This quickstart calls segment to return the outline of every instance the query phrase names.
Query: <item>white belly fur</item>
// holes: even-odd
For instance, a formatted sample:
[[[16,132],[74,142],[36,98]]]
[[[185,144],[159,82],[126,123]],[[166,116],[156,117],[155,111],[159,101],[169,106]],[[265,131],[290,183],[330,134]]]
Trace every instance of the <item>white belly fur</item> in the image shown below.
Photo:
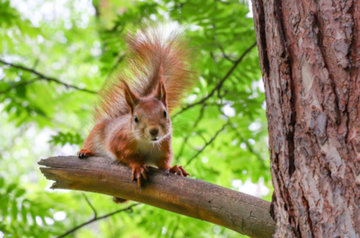
[[[161,145],[158,143],[153,143],[148,141],[144,141],[140,140],[138,143],[137,151],[138,150],[145,161],[146,164],[151,165],[156,165],[157,161],[163,156],[161,149]],[[110,144],[111,137],[106,137],[106,141],[100,141],[100,136],[96,136],[95,141],[95,148],[96,146],[95,152],[100,155],[114,160],[117,158],[112,152],[107,149],[107,145]],[[126,126],[126,121],[125,117],[120,119],[112,120],[106,127],[104,133],[108,135],[113,134],[115,131],[122,130],[123,127]]]
[[[146,141],[139,141],[138,146],[138,150],[143,157],[143,160],[144,158],[146,164],[152,165],[156,165],[157,161],[163,156],[163,154],[161,150],[161,145],[158,143],[153,143]]]

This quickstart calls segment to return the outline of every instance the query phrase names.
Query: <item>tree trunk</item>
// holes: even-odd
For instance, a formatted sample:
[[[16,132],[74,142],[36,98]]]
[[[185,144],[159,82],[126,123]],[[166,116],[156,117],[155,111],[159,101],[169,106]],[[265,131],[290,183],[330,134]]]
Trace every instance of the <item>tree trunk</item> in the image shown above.
[[[253,0],[254,19],[261,66],[265,86],[271,160],[271,170],[274,189],[272,208],[277,227],[274,237],[359,237],[360,231],[360,89],[359,65],[360,61],[360,1],[310,0]]]

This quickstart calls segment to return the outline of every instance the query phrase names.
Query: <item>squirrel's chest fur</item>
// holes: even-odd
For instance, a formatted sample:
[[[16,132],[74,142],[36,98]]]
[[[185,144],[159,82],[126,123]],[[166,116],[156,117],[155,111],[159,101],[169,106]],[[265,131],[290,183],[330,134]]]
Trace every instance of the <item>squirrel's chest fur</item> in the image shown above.
[[[139,141],[138,143],[137,141],[137,150],[141,156],[144,160],[146,164],[149,164],[156,165],[157,161],[162,157],[163,157],[163,153],[161,150],[161,145],[157,143],[152,143]]]
[[[135,154],[141,158],[146,164],[155,165],[159,159],[163,157],[163,153],[160,143],[152,143],[148,141],[135,138],[134,134],[129,127],[127,122],[129,118],[123,117],[125,118],[119,118],[110,122],[111,123],[107,122],[106,126],[103,131],[103,136],[96,139],[99,141],[98,145],[98,153],[103,154],[114,159],[118,160],[123,161],[128,159]]]

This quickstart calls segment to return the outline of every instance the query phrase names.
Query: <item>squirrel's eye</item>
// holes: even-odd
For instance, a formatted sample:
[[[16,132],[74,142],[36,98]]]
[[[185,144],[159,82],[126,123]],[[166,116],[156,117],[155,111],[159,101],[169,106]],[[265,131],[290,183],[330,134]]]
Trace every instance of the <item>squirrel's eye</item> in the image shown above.
[[[138,123],[139,121],[137,116],[134,116],[134,119],[135,123]]]
[[[163,113],[164,114],[164,118],[168,117],[167,116],[167,113],[165,109]]]

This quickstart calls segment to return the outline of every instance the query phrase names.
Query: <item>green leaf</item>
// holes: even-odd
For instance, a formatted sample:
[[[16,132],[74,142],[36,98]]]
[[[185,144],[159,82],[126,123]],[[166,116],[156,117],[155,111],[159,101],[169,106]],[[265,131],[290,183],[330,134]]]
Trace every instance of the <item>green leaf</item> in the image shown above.
[[[9,185],[6,190],[6,193],[9,194],[16,189],[17,185],[18,184],[13,183]]]
[[[5,179],[4,178],[0,176],[0,188],[2,188],[3,187],[5,183]]]
[[[20,189],[22,188],[18,189],[17,190],[15,194],[16,199],[17,198],[20,197],[26,193],[26,190],[24,189]]]
[[[12,201],[11,210],[11,215],[13,220],[17,220],[18,209],[17,205],[17,201],[15,200]]]

